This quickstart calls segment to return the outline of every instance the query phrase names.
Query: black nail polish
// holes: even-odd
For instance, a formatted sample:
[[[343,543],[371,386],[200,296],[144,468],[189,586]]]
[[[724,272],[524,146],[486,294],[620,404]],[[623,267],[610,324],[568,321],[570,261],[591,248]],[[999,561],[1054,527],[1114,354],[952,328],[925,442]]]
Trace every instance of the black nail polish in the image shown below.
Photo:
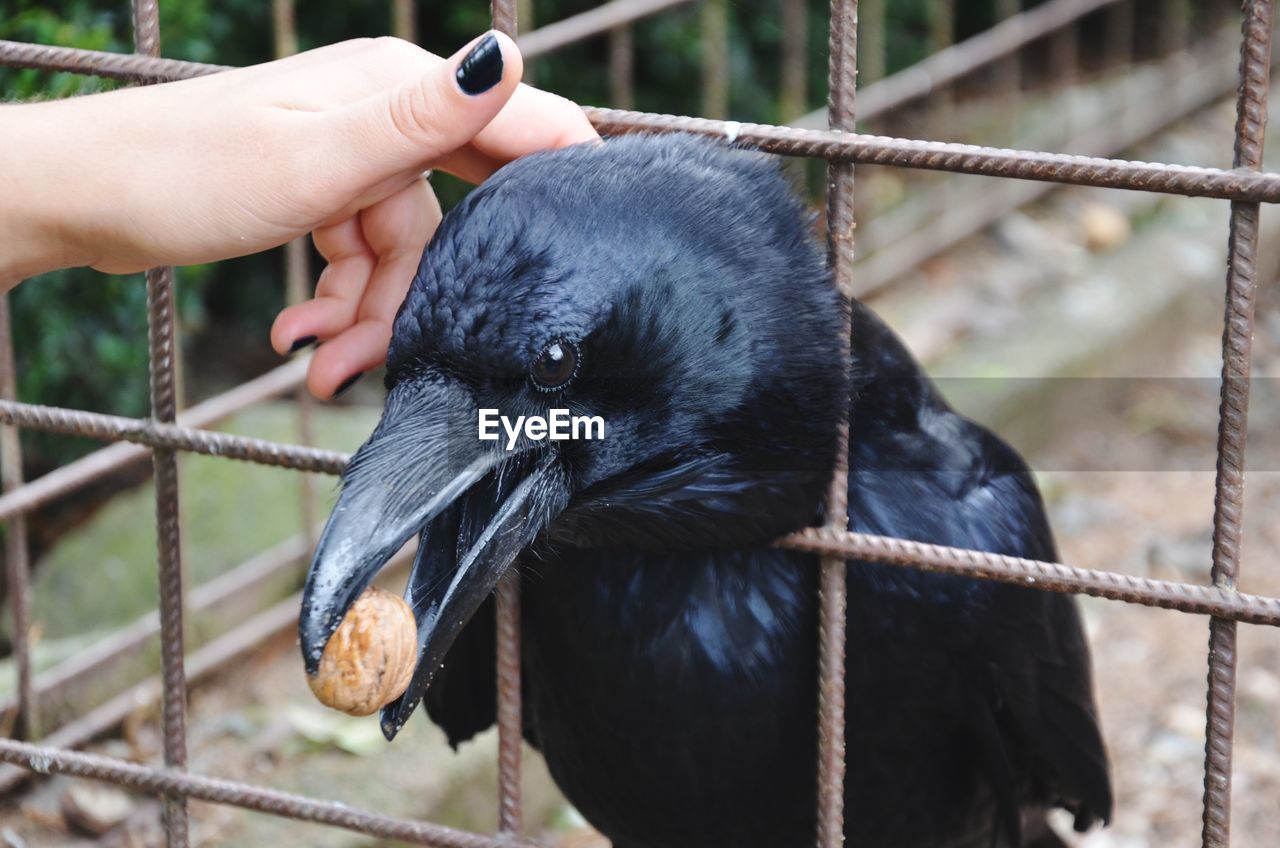
[[[364,376],[364,372],[359,372],[348,378],[336,388],[332,396],[334,400],[341,396]]]
[[[458,85],[465,94],[476,96],[494,87],[502,78],[504,65],[500,45],[495,35],[489,33],[461,60],[455,75]]]
[[[293,342],[288,352],[290,355],[316,343],[319,339],[314,335],[308,335],[297,339]]]

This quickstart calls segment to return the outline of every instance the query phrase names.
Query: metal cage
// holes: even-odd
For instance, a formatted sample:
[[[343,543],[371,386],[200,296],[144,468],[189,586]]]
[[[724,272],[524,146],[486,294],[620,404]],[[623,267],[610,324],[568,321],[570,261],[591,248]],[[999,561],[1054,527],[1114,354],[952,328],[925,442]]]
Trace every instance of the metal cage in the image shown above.
[[[868,560],[1207,615],[1209,620],[1207,727],[1202,843],[1210,848],[1229,844],[1237,623],[1280,625],[1280,599],[1238,592],[1243,520],[1243,487],[1260,204],[1280,202],[1280,174],[1262,172],[1274,6],[1266,0],[1245,0],[1233,169],[1221,170],[857,134],[854,128],[858,9],[857,0],[831,0],[828,130],[750,124],[599,108],[584,109],[600,132],[686,132],[724,138],[774,153],[827,160],[828,251],[837,285],[847,297],[860,290],[854,286],[854,166],[859,163],[1223,199],[1231,202],[1211,585],[1171,582],[849,532],[844,521],[848,463],[839,466],[828,495],[829,525],[792,534],[776,544],[821,556],[818,845],[827,848],[843,843],[845,576],[847,559]],[[25,514],[91,478],[150,453],[155,467],[160,614],[118,635],[98,651],[121,651],[158,632],[162,645],[159,687],[165,766],[153,767],[71,750],[119,721],[150,688],[124,694],[35,743],[0,738],[0,760],[22,769],[109,781],[163,797],[167,845],[188,845],[188,797],[420,844],[461,848],[531,844],[522,841],[520,783],[521,729],[518,583],[504,580],[498,595],[499,834],[480,835],[186,771],[187,685],[294,625],[296,595],[233,633],[186,655],[183,643],[184,609],[212,604],[232,589],[222,586],[183,593],[175,454],[190,451],[326,474],[340,473],[348,458],[343,454],[232,436],[200,428],[250,403],[298,390],[304,370],[296,362],[193,409],[177,425],[172,268],[147,272],[152,417],[133,419],[17,403],[7,301],[0,296],[0,453],[4,462],[0,517],[7,525],[7,565],[18,683],[14,714],[28,738],[38,735],[38,694],[31,672]],[[927,73],[886,79],[868,99],[873,113],[919,97],[1115,1],[1052,0],[925,60]],[[127,55],[0,41],[0,64],[103,76],[146,84],[216,73],[224,67],[160,58],[157,1],[133,0],[135,54]],[[631,23],[689,0],[614,0],[597,9],[530,33],[520,43],[529,58],[589,36],[610,33],[615,102],[630,102]],[[32,428],[139,445],[116,445],[33,483],[22,482],[17,428]],[[785,86],[802,101],[803,77],[795,56],[803,57],[803,8],[788,3]],[[493,26],[516,34],[516,0],[492,0]],[[291,52],[292,5],[277,4],[278,51]],[[722,33],[710,53],[707,77],[723,87]],[[412,33],[412,3],[397,3],[397,29]],[[305,279],[293,250],[290,289],[298,297]],[[866,37],[878,39],[883,3],[863,0],[878,20]],[[295,560],[307,551],[306,538],[276,556]],[[704,24],[724,4],[704,3]],[[713,85],[707,111],[722,110]],[[0,784],[13,785],[15,774],[5,773]]]

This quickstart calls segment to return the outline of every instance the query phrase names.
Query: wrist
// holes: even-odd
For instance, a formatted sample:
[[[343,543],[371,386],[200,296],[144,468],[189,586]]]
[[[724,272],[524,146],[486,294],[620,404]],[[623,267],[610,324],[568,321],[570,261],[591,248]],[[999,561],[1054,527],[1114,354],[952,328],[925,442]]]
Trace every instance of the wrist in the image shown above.
[[[92,258],[74,222],[74,198],[79,191],[72,152],[67,150],[61,140],[75,137],[78,128],[59,126],[62,119],[56,103],[0,105],[0,288],[8,288],[27,277],[61,268],[91,264]]]

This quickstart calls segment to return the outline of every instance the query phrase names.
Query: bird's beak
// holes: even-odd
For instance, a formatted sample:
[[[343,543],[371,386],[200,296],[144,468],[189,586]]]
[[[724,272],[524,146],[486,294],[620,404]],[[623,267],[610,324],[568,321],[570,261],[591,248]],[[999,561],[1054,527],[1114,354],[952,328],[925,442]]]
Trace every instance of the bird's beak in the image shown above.
[[[418,661],[407,692],[382,710],[382,731],[391,740],[417,706],[457,636],[518,555],[567,505],[570,488],[555,449],[504,448],[502,443],[478,439],[477,405],[468,391],[452,381],[435,377],[401,384],[392,391],[377,429],[356,454],[343,477],[341,495],[320,539],[306,580],[298,628],[307,673],[315,675],[327,642],[349,608],[382,567],[410,537],[420,534],[420,544],[405,593],[418,624]]]

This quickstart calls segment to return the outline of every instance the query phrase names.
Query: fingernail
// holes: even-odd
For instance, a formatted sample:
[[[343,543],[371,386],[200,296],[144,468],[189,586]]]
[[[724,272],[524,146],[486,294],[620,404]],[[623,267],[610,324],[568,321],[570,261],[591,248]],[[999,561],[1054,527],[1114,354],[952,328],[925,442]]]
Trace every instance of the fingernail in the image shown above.
[[[341,396],[364,376],[364,372],[359,372],[346,379],[343,383],[339,385],[332,395],[332,399],[336,399]]]
[[[462,59],[455,74],[458,85],[464,93],[474,96],[489,90],[502,80],[504,66],[500,44],[494,34],[489,33]]]
[[[308,335],[297,339],[293,342],[288,352],[290,355],[316,343],[319,339],[314,335]]]

